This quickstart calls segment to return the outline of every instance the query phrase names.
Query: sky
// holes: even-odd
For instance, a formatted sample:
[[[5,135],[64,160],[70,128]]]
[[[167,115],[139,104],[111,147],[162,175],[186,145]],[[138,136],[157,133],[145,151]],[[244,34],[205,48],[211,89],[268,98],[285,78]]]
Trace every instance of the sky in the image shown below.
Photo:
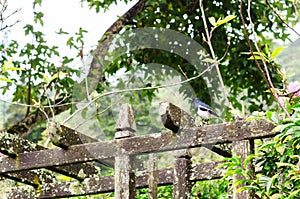
[[[78,31],[80,27],[89,32],[85,36],[85,46],[88,48],[95,48],[97,41],[101,38],[103,34],[118,17],[121,16],[137,2],[137,0],[132,1],[127,4],[123,2],[119,2],[118,5],[113,4],[108,12],[96,13],[95,9],[89,10],[87,3],[81,6],[80,0],[43,0],[41,8],[37,7],[37,11],[42,11],[44,14],[43,21],[44,19],[44,26],[39,28],[46,34],[47,43],[64,48],[66,45],[65,40],[61,39],[56,33],[61,27],[65,32],[74,33]],[[18,8],[22,10],[15,15],[9,20],[12,22],[19,20],[21,21],[13,27],[9,35],[8,40],[15,38],[24,42],[24,45],[30,38],[24,36],[23,27],[27,24],[33,24],[33,17],[32,0],[9,0],[8,5],[9,12]]]
[[[108,29],[113,22],[117,20],[118,16],[121,16],[138,1],[134,0],[126,4],[122,1],[118,2],[118,5],[113,4],[108,12],[96,13],[95,9],[89,10],[87,3],[81,6],[80,0],[42,0],[42,7],[37,6],[37,11],[41,10],[44,14],[43,21],[44,19],[44,27],[41,28],[42,32],[46,33],[46,38],[49,44],[58,46],[64,50],[62,51],[68,52],[69,50],[66,45],[66,39],[71,36],[59,37],[55,32],[62,28],[65,32],[74,33],[79,30],[80,26],[81,27],[89,32],[85,36],[85,43],[86,51],[88,52],[96,46],[97,42],[102,36],[104,32]],[[25,37],[24,34],[23,27],[27,24],[33,24],[33,17],[32,0],[8,0],[9,10],[12,11],[17,8],[21,8],[20,12],[10,18],[11,22],[18,20],[22,21],[14,26],[10,32],[8,40],[16,38],[24,43],[30,42],[30,37]],[[292,32],[290,39],[294,40],[298,38],[296,34]],[[300,32],[300,23],[295,29]]]

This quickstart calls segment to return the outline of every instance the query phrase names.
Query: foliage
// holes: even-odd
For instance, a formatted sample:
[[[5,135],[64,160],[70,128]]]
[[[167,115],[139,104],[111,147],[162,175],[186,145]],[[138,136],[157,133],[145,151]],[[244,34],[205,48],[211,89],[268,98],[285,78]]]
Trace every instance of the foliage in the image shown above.
[[[227,181],[221,180],[209,180],[211,181],[206,181],[196,182],[194,186],[193,185],[192,194],[193,198],[209,199],[213,198],[222,199],[227,199],[228,197],[228,185]]]
[[[57,46],[49,46],[45,40],[44,33],[38,30],[38,26],[44,26],[43,13],[38,10],[43,1],[34,1],[34,21],[36,25],[27,24],[24,28],[25,35],[33,38],[33,42],[20,47],[18,41],[12,41],[8,47],[0,46],[4,53],[1,62],[2,67],[12,60],[13,67],[21,69],[13,72],[17,74],[17,78],[6,71],[2,71],[2,81],[7,82],[2,88],[3,93],[15,87],[13,101],[29,105],[33,104],[37,106],[48,104],[53,104],[55,99],[63,98],[73,93],[74,77],[79,76],[79,71],[70,66],[74,58],[61,55]],[[268,92],[265,92],[267,88],[253,61],[247,59],[250,57],[243,54],[249,50],[244,38],[238,12],[238,4],[230,1],[222,2],[208,1],[203,4],[210,23],[208,28],[216,28],[212,37],[212,42],[218,58],[222,57],[226,51],[228,40],[230,38],[231,45],[220,67],[224,81],[229,90],[231,102],[235,108],[241,109],[240,99],[247,101],[246,108],[247,112],[251,112],[260,108],[267,109],[261,104],[272,104],[273,100]],[[128,53],[115,60],[103,70],[107,80],[125,68],[126,75],[131,75],[131,78],[119,78],[116,89],[127,88],[129,85],[143,87],[159,85],[168,77],[159,75],[155,70],[151,71],[147,69],[148,63],[158,63],[170,67],[182,74],[178,66],[180,66],[188,78],[198,74],[198,69],[183,58],[171,52],[157,49],[140,49]],[[182,33],[200,43],[205,49],[209,48],[201,36],[204,29],[199,7],[196,1],[183,2],[178,0],[174,1],[164,1],[147,1],[144,10],[125,26],[123,30],[152,26],[168,28]],[[292,2],[278,2],[269,1],[269,4],[261,1],[253,2],[252,17],[255,26],[262,29],[259,33],[261,48],[266,50],[266,55],[277,55],[278,50],[271,51],[273,45],[271,41],[264,36],[266,32],[275,39],[287,40],[286,26],[282,26],[282,21],[276,17],[270,5],[279,9]],[[217,89],[212,93],[216,96],[210,96],[208,90],[215,89],[214,85],[209,87],[201,77],[189,82],[196,95],[209,104],[213,97],[218,103],[223,104],[222,95]],[[66,43],[71,49],[77,51],[78,57],[83,58],[82,49],[84,45],[84,29],[80,28],[78,32],[70,36]],[[158,94],[157,90],[147,90],[126,95],[126,101],[145,103],[151,102]],[[82,0],[82,4],[88,3],[90,8],[95,8],[97,12],[101,9],[106,9],[117,1],[111,0],[104,1],[90,0]],[[269,61],[271,75],[275,87],[282,88],[281,81],[281,75],[278,71],[278,65],[275,65],[273,61]],[[295,23],[293,8],[287,8],[283,16],[288,23]],[[97,93],[102,93],[112,90],[112,83],[107,81]],[[182,88],[178,90],[184,95],[185,99],[191,97],[190,92]],[[68,35],[68,33],[59,28],[58,35]],[[53,63],[54,58],[61,60],[61,64]],[[140,75],[141,78],[132,78],[132,75]],[[110,130],[105,134],[111,134],[112,128],[108,126]],[[145,117],[149,115],[145,113],[139,117]],[[225,109],[221,105],[215,108]],[[147,67],[141,67],[143,63]],[[26,115],[31,110],[28,109]],[[148,120],[145,124],[150,124]]]
[[[55,104],[56,99],[61,99],[61,104],[64,98],[71,95],[75,81],[74,78],[78,75],[79,70],[70,66],[74,58],[65,56],[63,56],[57,46],[52,46],[46,41],[44,33],[39,29],[44,25],[43,18],[44,14],[38,10],[41,5],[42,1],[34,1],[34,24],[26,24],[24,27],[24,34],[31,42],[26,43],[22,46],[20,46],[21,42],[13,40],[7,44],[4,43],[0,45],[1,55],[0,63],[1,67],[1,74],[0,81],[2,81],[1,88],[2,94],[8,93],[6,96],[13,94],[12,101],[21,105],[23,104],[36,106],[32,107],[22,108],[22,106],[10,106],[6,126],[11,126],[23,118],[30,113],[37,110],[36,107],[52,104]],[[75,41],[70,47],[77,49],[75,45],[84,46],[83,37],[84,30],[80,29]],[[33,135],[32,140],[37,140],[35,139],[41,135]],[[40,132],[33,129],[33,132]],[[60,59],[60,63],[56,62]]]
[[[298,96],[294,96],[292,101],[286,101],[287,108],[292,114],[292,118],[281,119],[276,111],[271,111],[267,112],[268,118],[278,125],[273,130],[280,133],[272,139],[266,142],[260,144],[255,154],[250,155],[242,164],[241,157],[232,157],[228,162],[222,165],[227,167],[227,171],[224,179],[233,177],[232,175],[237,174],[241,175],[245,178],[234,182],[233,186],[237,186],[243,184],[247,184],[236,191],[250,190],[254,191],[258,198],[296,198],[300,197],[300,179],[299,175],[300,171],[300,164],[299,166],[300,159],[299,152],[300,136],[299,132],[300,126],[300,109],[299,98]],[[254,175],[248,170],[246,166],[250,161],[253,161],[255,168],[260,168],[260,172]]]
[[[167,199],[172,198],[173,189],[172,186],[168,185],[166,186],[159,186],[158,189],[158,193],[157,198],[160,199]],[[146,188],[142,188],[144,189],[137,189],[137,197],[135,198],[140,199],[147,199],[148,197],[148,189]]]
[[[239,16],[239,3],[235,1],[205,1],[204,6],[206,14],[209,18],[212,24],[209,28],[217,26],[212,39],[213,46],[217,47],[216,52],[218,58],[221,58],[226,51],[228,40],[229,37],[231,45],[227,54],[220,67],[223,78],[226,85],[229,89],[231,103],[237,108],[241,108],[239,98],[247,99],[247,109],[250,113],[261,108],[266,111],[267,106],[261,106],[261,104],[271,104],[273,100],[269,93],[266,93],[267,87],[256,67],[254,61],[249,61],[247,56],[241,54],[250,51],[241,29],[242,23],[239,17],[234,18],[233,16]],[[180,32],[192,38],[201,44],[207,49],[208,48],[201,35],[204,31],[204,28],[199,8],[197,1],[190,1],[184,2],[163,0],[165,1],[147,1],[144,11],[140,13],[125,29],[133,29],[139,27],[162,27],[172,29]],[[252,11],[251,15],[255,27],[261,27],[257,33],[260,40],[259,46],[262,50],[267,46],[272,49],[274,43],[268,38],[278,39],[284,41],[288,39],[287,27],[283,23],[275,14],[273,8],[276,8],[287,23],[296,24],[295,15],[292,6],[285,6],[293,3],[288,1],[253,1],[251,4]],[[169,52],[165,52],[158,49],[143,49],[131,53],[127,56],[115,61],[115,63],[104,70],[107,75],[113,74],[121,68],[126,68],[126,70],[135,70],[127,60],[133,59],[141,63],[161,63],[170,66],[179,71],[178,65],[182,66],[183,70],[189,78],[197,75],[197,69],[181,57]],[[210,105],[211,100],[207,90],[207,86],[200,77],[190,83],[197,95]],[[282,87],[280,75],[277,69],[273,64],[269,63],[269,67],[272,80],[276,87]],[[97,1],[86,1],[98,11],[102,5]],[[104,1],[103,4],[110,5],[113,1]],[[246,14],[246,5],[244,5],[243,13]],[[225,22],[229,22],[224,26],[218,26]],[[220,93],[216,94],[222,98]],[[280,12],[286,7],[284,12]]]

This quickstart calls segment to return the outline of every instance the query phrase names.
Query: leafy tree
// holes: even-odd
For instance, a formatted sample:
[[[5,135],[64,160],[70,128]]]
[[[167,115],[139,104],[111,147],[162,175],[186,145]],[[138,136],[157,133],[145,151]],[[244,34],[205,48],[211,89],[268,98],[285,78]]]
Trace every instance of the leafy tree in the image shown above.
[[[101,61],[101,46],[107,46],[106,41],[120,31],[132,30],[143,27],[159,27],[171,29],[179,32],[196,41],[204,47],[208,53],[211,53],[203,35],[205,29],[199,6],[198,1],[190,1],[186,2],[178,1],[143,1],[139,2],[121,18],[109,28],[105,35],[99,42],[98,48],[93,52],[94,56],[90,72],[96,73],[103,76],[99,79],[102,83],[95,87],[90,85],[90,94],[94,88],[99,95],[112,89],[112,84],[108,79],[119,71],[126,71],[127,75],[132,74],[131,78],[126,79],[119,78],[116,89],[132,86],[144,87],[160,85],[168,76],[157,76],[157,71],[148,70],[148,64],[157,63],[170,67],[182,74],[180,78],[191,78],[199,74],[198,68],[185,59],[172,52],[159,49],[137,49],[133,51],[129,48],[127,53],[115,59],[104,68],[93,68],[93,63]],[[224,57],[219,67],[228,92],[230,101],[235,108],[242,110],[241,99],[247,102],[247,112],[261,109],[266,110],[273,100],[269,92],[265,92],[268,88],[254,62],[248,59],[250,55],[244,54],[250,50],[242,28],[243,24],[239,14],[246,18],[246,3],[241,1],[242,8],[240,11],[240,3],[229,1],[224,2],[212,1],[205,1],[203,6],[209,19],[208,30],[214,29],[211,39],[217,58]],[[68,98],[74,90],[74,77],[79,74],[79,70],[70,67],[74,58],[62,56],[56,46],[48,46],[44,38],[44,34],[36,29],[35,25],[25,25],[24,30],[26,35],[34,37],[34,42],[20,48],[17,41],[12,41],[7,48],[1,47],[5,53],[2,60],[2,64],[14,57],[12,65],[20,70],[15,71],[20,78],[15,79],[6,71],[2,71],[3,78],[10,80],[2,88],[4,92],[13,86],[17,88],[12,101],[29,105],[33,104],[37,107],[41,105],[54,104],[57,99]],[[251,4],[252,11],[251,16],[254,27],[261,29],[258,33],[261,49],[272,48],[273,42],[264,35],[270,36],[275,39],[280,39],[284,41],[288,38],[285,23],[296,24],[294,7],[289,7],[279,18],[273,8],[279,9],[293,2],[258,1]],[[216,88],[218,83],[213,79],[207,80],[213,85],[208,85],[204,78],[196,78],[189,82],[194,93],[210,105],[212,100],[215,104],[219,104],[216,108],[224,109],[224,100],[223,93]],[[66,42],[68,46],[78,52],[78,57],[83,59],[82,49],[84,45],[84,35],[85,31],[82,27],[75,35],[70,37]],[[136,91],[137,95],[130,95],[131,101],[141,101],[146,97],[150,103],[159,90],[146,90]],[[107,9],[114,1],[106,1],[82,0],[83,6],[87,3],[90,8],[95,8],[96,12]],[[268,69],[271,75],[271,79],[276,88],[282,88],[281,76],[278,72],[278,66],[268,62]],[[35,12],[34,22],[43,26],[43,14],[37,7],[42,5],[42,1],[34,1]],[[229,16],[236,16],[232,21],[221,25],[213,23]],[[191,97],[190,92],[185,89],[179,89],[185,98]],[[59,66],[49,60],[56,57],[63,63]],[[145,77],[136,85],[138,79],[132,77],[138,74]],[[27,107],[26,116],[32,111],[39,111],[39,109]],[[58,35],[67,33],[60,29]],[[53,96],[47,96],[50,91]],[[215,96],[210,95],[213,90]],[[229,39],[232,45],[228,46]],[[89,77],[94,77],[89,73]]]
[[[227,168],[227,173],[224,178],[231,177],[235,174],[240,174],[245,178],[234,182],[234,186],[247,183],[247,185],[238,189],[238,191],[247,190],[252,190],[258,198],[300,198],[299,183],[300,183],[299,172],[299,134],[299,94],[295,94],[295,95],[290,102],[286,101],[286,105],[292,114],[292,118],[288,119],[281,119],[277,111],[271,111],[267,112],[268,118],[278,125],[273,131],[279,131],[279,134],[272,139],[259,144],[255,155],[250,155],[243,164],[240,157],[234,157],[224,164]],[[256,168],[260,168],[260,172],[253,176],[246,168],[246,165],[252,160]]]
[[[248,60],[249,56],[242,54],[249,51],[249,47],[242,28],[243,26],[240,16],[240,3],[235,1],[204,1],[205,14],[216,19],[225,17],[229,15],[237,16],[233,21],[216,29],[212,37],[212,41],[217,57],[221,58],[226,51],[226,56],[220,67],[222,76],[230,94],[230,100],[234,107],[241,108],[238,96],[241,96],[243,100],[247,99],[248,105],[247,109],[251,112],[260,108],[266,110],[267,106],[259,106],[266,103],[270,104],[273,100],[270,94],[265,92],[268,89],[257,67],[254,62]],[[134,18],[129,20],[123,28],[127,30],[142,27],[158,27],[169,28],[180,32],[192,38],[204,46],[209,53],[208,47],[202,36],[204,32],[205,28],[202,21],[198,1],[189,1],[185,2],[179,1],[146,1],[143,10],[137,14]],[[294,24],[298,21],[294,17],[296,14],[291,2],[259,1],[251,2],[251,15],[254,27],[259,28],[258,37],[262,40],[259,44],[262,51],[267,45],[272,48],[273,44],[270,38],[282,40],[284,41],[288,39],[287,27],[283,22]],[[120,61],[116,59],[117,66],[113,65],[107,68],[102,69],[106,75],[113,74],[122,67],[128,70],[134,70],[131,63],[127,60],[133,58],[141,63],[161,63],[170,66],[179,71],[178,66],[180,64],[188,77],[193,77],[197,73],[197,69],[182,58],[172,53],[162,51],[158,49],[143,49],[131,53]],[[191,82],[192,87],[198,96],[208,103],[210,102],[206,84],[199,78]],[[275,87],[282,87],[281,83],[281,79],[275,67],[270,63],[268,67]],[[106,1],[102,3],[92,0],[87,0],[89,6],[95,8],[97,12],[102,8],[108,6],[115,1]],[[279,10],[290,4],[283,14],[280,12],[281,18],[277,17],[274,7]],[[242,1],[242,13],[246,19],[246,3]],[[229,38],[231,44],[227,52],[228,42]],[[213,26],[209,24],[209,30]]]

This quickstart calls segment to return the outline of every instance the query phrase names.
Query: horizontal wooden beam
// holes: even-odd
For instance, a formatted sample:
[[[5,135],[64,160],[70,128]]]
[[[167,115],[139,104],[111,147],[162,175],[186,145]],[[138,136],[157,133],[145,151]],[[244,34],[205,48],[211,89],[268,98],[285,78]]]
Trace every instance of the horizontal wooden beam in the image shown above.
[[[75,145],[98,142],[100,141],[96,139],[79,132],[73,129],[63,125],[59,125],[57,129],[54,134],[52,132],[52,136],[56,138],[54,138],[55,142],[54,144],[66,150],[67,150],[70,146]],[[112,157],[111,159],[99,160],[95,160],[99,163],[109,167],[114,168],[114,160]],[[135,169],[140,171],[145,169],[145,168],[140,159],[136,159],[134,166],[134,170]]]
[[[251,139],[268,137],[276,135],[277,133],[273,131],[274,126],[271,122],[263,120],[254,120],[252,121],[248,121],[225,123],[192,128],[182,129],[180,133],[175,134],[171,132],[158,133],[109,141],[84,144],[71,146],[66,150],[58,148],[19,154],[17,159],[6,157],[2,157],[0,160],[0,174],[24,170],[27,170],[41,168],[50,168],[54,165],[58,166],[63,165],[93,161],[101,159],[107,159],[112,158],[118,155],[118,151],[122,151],[130,155],[134,155],[157,152],[191,148],[206,145],[212,145],[218,143],[228,143],[237,140]]]
[[[0,152],[11,157],[2,157],[5,159],[9,159],[17,165],[19,160],[19,154],[23,154],[25,153],[30,154],[33,152],[37,152],[41,150],[46,151],[46,148],[36,144],[12,134],[5,132],[0,132]],[[92,165],[90,163],[78,164],[77,163],[62,167],[58,166],[54,163],[52,166],[48,167],[48,169],[65,175],[71,177],[81,180],[90,175],[98,174],[98,170]],[[31,180],[35,174],[29,174],[23,173],[11,175],[7,175],[5,176],[24,183],[32,184]],[[42,176],[47,176],[46,172],[40,171],[36,172]],[[28,165],[30,160],[28,158],[27,163]],[[38,177],[43,181],[45,181],[41,179],[44,177]],[[15,178],[18,176],[18,180]],[[36,178],[34,182],[37,182]],[[26,165],[26,160],[24,162]],[[46,158],[47,161],[47,157]]]
[[[18,182],[19,182],[36,187],[40,186],[41,184],[46,183],[54,182],[55,180],[56,179],[54,174],[40,169],[40,170],[25,171],[21,171],[12,173],[2,174],[3,177],[14,180]]]
[[[41,194],[37,197],[41,199],[63,197],[70,197],[84,195],[96,194],[114,191],[114,176],[105,176],[98,178],[90,178],[86,179],[81,183],[77,181],[61,182],[50,183],[42,185],[40,190]],[[220,179],[224,174],[226,170],[222,168],[218,169],[215,168],[224,162],[207,162],[194,165],[191,171],[190,180],[193,181],[198,181],[216,179]],[[174,172],[172,168],[158,170],[158,185],[160,186],[173,184]],[[149,174],[146,172],[136,178],[136,188],[143,188],[148,187],[148,180]],[[12,192],[10,196],[13,198],[14,194],[20,193],[16,192]],[[33,193],[27,193],[32,194]]]
[[[63,125],[59,125],[56,129],[56,131],[51,133],[50,134],[52,138],[52,140],[54,140],[56,141],[52,143],[64,149],[66,149],[71,146],[74,145],[78,145],[80,144],[97,142],[100,141],[96,139],[79,132],[73,129]],[[114,159],[108,159],[110,160],[106,160],[98,161],[98,162],[106,166],[114,168]]]

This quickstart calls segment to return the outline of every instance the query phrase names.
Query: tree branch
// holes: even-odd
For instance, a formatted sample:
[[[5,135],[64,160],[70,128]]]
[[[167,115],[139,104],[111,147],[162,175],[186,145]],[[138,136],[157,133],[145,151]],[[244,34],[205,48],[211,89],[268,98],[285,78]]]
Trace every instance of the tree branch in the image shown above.
[[[13,15],[20,11],[22,9],[17,9],[8,15],[4,17],[3,15],[4,13],[7,9],[8,5],[8,1],[6,0],[0,2],[0,6],[2,6],[2,7],[0,11],[0,23],[1,23],[0,27],[0,31],[4,31],[3,30],[11,27],[20,22],[19,20],[18,20],[13,23],[12,24],[3,26],[5,20],[6,20]]]
[[[284,24],[289,28],[296,34],[300,37],[300,34],[283,19],[282,18],[279,14],[279,13],[276,12],[275,7],[274,9],[268,0],[265,0],[266,3],[269,7],[275,14],[280,20],[283,24]],[[297,12],[297,9],[294,10]],[[295,6],[295,4],[292,5]]]
[[[221,73],[219,67],[219,62],[217,61],[216,60],[216,56],[211,42],[212,33],[214,29],[214,27],[209,33],[208,26],[206,20],[205,12],[203,6],[203,0],[200,0],[199,3],[200,8],[204,25],[205,30],[206,34],[206,41],[209,47],[213,60],[214,60],[217,62],[214,65],[216,68],[219,80],[221,84],[221,88],[224,95],[225,101],[227,106],[231,109],[233,109],[232,105],[231,104],[228,99],[228,95],[225,87]]]
[[[252,23],[251,12],[251,0],[248,0],[247,15],[247,16],[249,19],[250,26],[252,31],[253,37],[254,47],[255,45],[256,50],[259,54],[260,58],[262,61],[264,68],[264,70],[261,66],[255,56],[254,53],[251,42],[249,38],[245,21],[243,16],[242,5],[243,5],[242,0],[240,0],[240,9],[239,11],[242,22],[244,28],[246,39],[250,49],[250,52],[254,59],[256,65],[259,69],[262,74],[263,78],[265,81],[272,95],[280,108],[282,108],[288,117],[290,117],[289,113],[288,112],[284,106],[279,102],[277,92],[276,94],[275,89],[268,71],[268,68],[266,63],[262,55],[258,46],[257,41],[256,35],[253,22]]]
[[[141,0],[138,2],[129,10],[109,27],[104,34],[103,38],[99,41],[97,48],[92,52],[93,57],[90,68],[89,72],[88,77],[92,77],[90,78],[94,79],[99,81],[95,82],[96,83],[105,81],[102,73],[103,69],[101,64],[104,59],[105,55],[105,49],[107,49],[109,44],[108,42],[112,36],[116,33],[117,33],[126,25],[131,21],[131,19],[144,9],[145,4],[147,0]]]
[[[52,116],[51,111],[52,113],[51,107],[46,109],[45,109],[43,114],[39,109],[29,114],[24,118],[20,121],[12,126],[9,127],[5,129],[8,133],[19,135],[22,137],[32,129],[38,121],[42,121],[46,120],[48,115]],[[55,115],[56,115],[63,112],[67,110],[72,106],[70,105],[66,105],[62,106],[57,106],[53,108],[53,111]],[[61,99],[57,99],[55,103],[61,103]]]

